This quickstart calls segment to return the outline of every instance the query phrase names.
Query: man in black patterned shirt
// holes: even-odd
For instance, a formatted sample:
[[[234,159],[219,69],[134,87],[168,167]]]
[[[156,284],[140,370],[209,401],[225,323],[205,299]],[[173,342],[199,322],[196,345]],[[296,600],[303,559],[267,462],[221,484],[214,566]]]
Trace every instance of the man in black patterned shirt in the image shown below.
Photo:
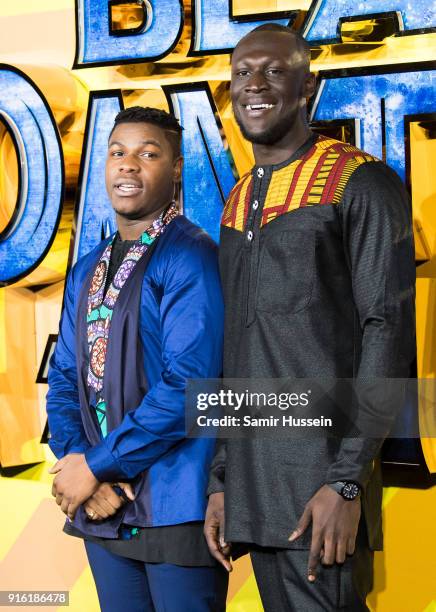
[[[307,123],[306,100],[314,94],[315,80],[309,69],[310,49],[304,38],[282,26],[267,24],[252,31],[239,42],[233,54],[231,92],[234,114],[244,136],[252,143],[256,166],[237,183],[225,205],[221,228],[220,266],[225,302],[224,376],[230,378],[354,378],[360,381],[374,378],[407,377],[415,352],[414,321],[414,290],[415,272],[410,207],[405,189],[397,175],[382,162],[350,145],[313,134]],[[372,586],[373,551],[381,548],[381,482],[378,455],[382,440],[373,438],[257,439],[230,439],[218,445],[211,472],[205,532],[211,552],[229,571],[231,547],[238,543],[248,546],[265,611],[270,612],[290,611],[367,610],[365,599]]]

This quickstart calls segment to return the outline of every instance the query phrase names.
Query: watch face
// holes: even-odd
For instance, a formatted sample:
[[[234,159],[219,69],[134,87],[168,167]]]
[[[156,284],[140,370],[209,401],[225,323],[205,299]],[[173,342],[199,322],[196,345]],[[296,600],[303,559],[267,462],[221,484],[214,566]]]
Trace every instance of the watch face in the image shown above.
[[[359,494],[360,490],[358,486],[354,483],[350,482],[345,484],[344,485],[342,489],[341,494],[345,499],[350,500],[354,500]]]

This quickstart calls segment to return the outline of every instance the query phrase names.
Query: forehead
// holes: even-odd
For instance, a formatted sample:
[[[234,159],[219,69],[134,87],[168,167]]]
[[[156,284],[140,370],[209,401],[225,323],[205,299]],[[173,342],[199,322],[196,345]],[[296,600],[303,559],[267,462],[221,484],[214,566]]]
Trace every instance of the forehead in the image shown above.
[[[262,57],[281,60],[287,62],[293,62],[298,52],[294,36],[283,32],[271,31],[260,31],[247,35],[236,47],[232,56],[232,66],[243,61],[257,60]]]
[[[134,143],[136,142],[140,143],[146,140],[153,140],[159,143],[163,147],[170,146],[166,136],[166,132],[160,127],[150,123],[140,122],[121,123],[115,127],[109,140],[109,144],[114,141]]]

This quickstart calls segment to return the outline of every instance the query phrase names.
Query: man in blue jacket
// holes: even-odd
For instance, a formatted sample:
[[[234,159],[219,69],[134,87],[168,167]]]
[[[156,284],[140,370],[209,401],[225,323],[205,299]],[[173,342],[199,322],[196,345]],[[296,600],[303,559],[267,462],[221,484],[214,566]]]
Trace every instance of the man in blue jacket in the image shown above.
[[[205,494],[214,440],[185,438],[185,390],[187,378],[214,378],[221,374],[223,310],[215,244],[204,232],[181,215],[174,200],[175,183],[180,182],[182,162],[180,153],[181,129],[175,117],[156,109],[136,107],[119,112],[110,136],[106,166],[106,187],[116,214],[118,232],[78,261],[69,275],[57,346],[50,364],[47,409],[51,436],[49,444],[58,459],[54,467],[53,495],[68,519],[64,530],[71,535],[83,538],[103,611],[136,610],[195,612],[224,609],[227,585],[225,573],[209,555],[202,533],[206,502]]]

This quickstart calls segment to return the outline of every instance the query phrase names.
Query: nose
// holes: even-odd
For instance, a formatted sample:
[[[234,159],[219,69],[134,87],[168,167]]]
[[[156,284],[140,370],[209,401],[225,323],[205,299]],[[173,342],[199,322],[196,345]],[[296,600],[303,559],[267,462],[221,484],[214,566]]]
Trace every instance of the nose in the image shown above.
[[[130,173],[139,172],[139,165],[136,158],[133,154],[125,154],[122,158],[118,168],[119,172]]]
[[[262,91],[268,88],[268,83],[262,70],[254,70],[250,75],[248,79],[245,84],[245,88],[246,92],[257,92]]]

